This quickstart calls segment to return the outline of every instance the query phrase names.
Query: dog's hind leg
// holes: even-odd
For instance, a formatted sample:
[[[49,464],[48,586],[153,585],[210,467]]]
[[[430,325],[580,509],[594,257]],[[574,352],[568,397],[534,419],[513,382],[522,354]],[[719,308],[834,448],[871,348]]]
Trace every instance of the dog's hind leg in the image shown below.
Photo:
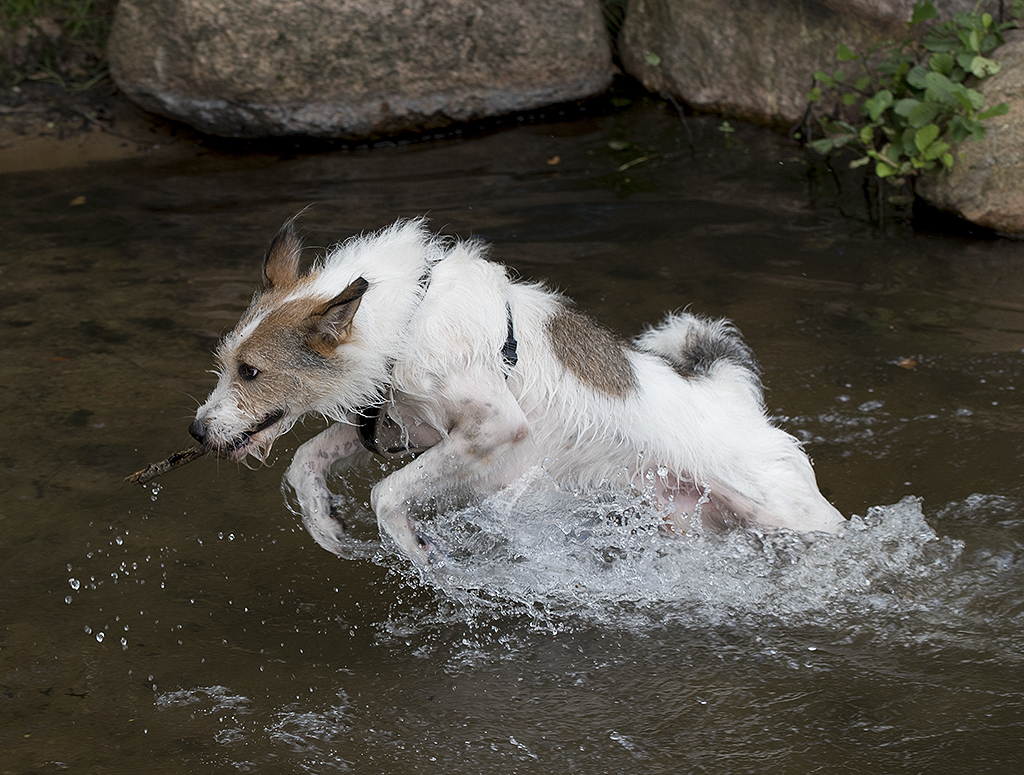
[[[364,450],[355,424],[335,423],[299,448],[285,473],[283,487],[290,487],[297,502],[304,526],[321,547],[336,554],[340,554],[341,538],[344,534],[344,523],[333,511],[331,505],[332,495],[327,485],[332,467],[340,459],[352,459]]]

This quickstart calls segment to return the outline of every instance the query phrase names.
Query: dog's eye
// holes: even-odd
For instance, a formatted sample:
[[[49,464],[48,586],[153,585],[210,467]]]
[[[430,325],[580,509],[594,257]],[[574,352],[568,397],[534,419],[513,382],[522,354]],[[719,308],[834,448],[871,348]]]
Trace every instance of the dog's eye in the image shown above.
[[[238,373],[241,379],[245,381],[253,381],[260,373],[260,371],[254,367],[246,363],[241,363],[238,368]]]

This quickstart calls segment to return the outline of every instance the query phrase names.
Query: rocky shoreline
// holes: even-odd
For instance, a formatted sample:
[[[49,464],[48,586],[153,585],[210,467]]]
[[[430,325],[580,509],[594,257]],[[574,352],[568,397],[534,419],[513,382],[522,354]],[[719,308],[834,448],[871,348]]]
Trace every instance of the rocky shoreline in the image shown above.
[[[743,0],[630,0],[616,38],[606,27],[602,0],[449,0],[399,0],[385,7],[374,0],[338,0],[332,5],[293,0],[257,1],[260,13],[239,14],[240,5],[224,0],[120,0],[108,45],[112,80],[82,93],[61,93],[59,88],[29,81],[0,94],[0,171],[21,171],[106,158],[124,158],[193,147],[210,136],[241,138],[298,137],[356,141],[434,130],[604,94],[617,71],[678,106],[784,129],[803,117],[814,71],[833,68],[838,45],[869,47],[874,40],[904,36],[915,0],[785,0],[769,4]],[[1015,29],[993,56],[1003,61],[1003,70],[977,87],[992,104],[1005,100],[1011,113],[993,120],[984,141],[962,143],[960,164],[948,175],[922,176],[917,191],[930,203],[1000,233],[1024,234],[1024,35]],[[933,0],[941,16],[974,9],[974,0]]]

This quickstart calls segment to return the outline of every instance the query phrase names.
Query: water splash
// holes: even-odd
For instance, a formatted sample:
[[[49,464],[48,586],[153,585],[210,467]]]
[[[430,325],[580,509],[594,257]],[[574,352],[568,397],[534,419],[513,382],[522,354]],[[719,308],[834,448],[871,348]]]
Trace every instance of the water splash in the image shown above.
[[[729,627],[747,630],[827,628],[839,637],[928,642],[966,641],[972,638],[990,645],[989,629],[980,628],[972,609],[990,594],[973,563],[964,566],[964,541],[938,535],[926,522],[919,499],[908,497],[894,505],[873,507],[863,516],[853,516],[837,537],[751,529],[718,534],[668,535],[660,515],[644,498],[621,492],[579,493],[564,490],[536,472],[479,505],[431,517],[425,525],[446,555],[421,573],[418,584],[439,593],[445,604],[431,611],[407,612],[385,627],[408,634],[446,623],[525,618],[540,628],[572,628],[580,625],[637,628],[662,627],[669,623],[706,628]],[[409,573],[391,557],[397,573]],[[1001,557],[1002,566],[1015,565],[1011,558]]]

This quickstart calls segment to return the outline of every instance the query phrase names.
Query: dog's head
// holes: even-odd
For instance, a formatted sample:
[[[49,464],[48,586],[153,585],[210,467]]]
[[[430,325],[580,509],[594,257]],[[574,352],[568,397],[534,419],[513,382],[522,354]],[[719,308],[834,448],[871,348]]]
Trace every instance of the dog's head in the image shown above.
[[[355,338],[353,319],[369,284],[362,276],[355,279],[335,295],[325,298],[322,287],[315,285],[319,270],[300,275],[301,242],[291,219],[277,233],[264,258],[263,285],[233,331],[224,338],[217,351],[218,384],[201,407],[188,431],[208,449],[233,460],[243,460],[248,454],[264,461],[276,437],[287,431],[303,415],[311,411],[334,416],[338,397],[347,394],[361,397],[374,391],[373,378],[361,377],[362,384],[348,384],[360,378],[357,347],[347,355],[344,346]]]

